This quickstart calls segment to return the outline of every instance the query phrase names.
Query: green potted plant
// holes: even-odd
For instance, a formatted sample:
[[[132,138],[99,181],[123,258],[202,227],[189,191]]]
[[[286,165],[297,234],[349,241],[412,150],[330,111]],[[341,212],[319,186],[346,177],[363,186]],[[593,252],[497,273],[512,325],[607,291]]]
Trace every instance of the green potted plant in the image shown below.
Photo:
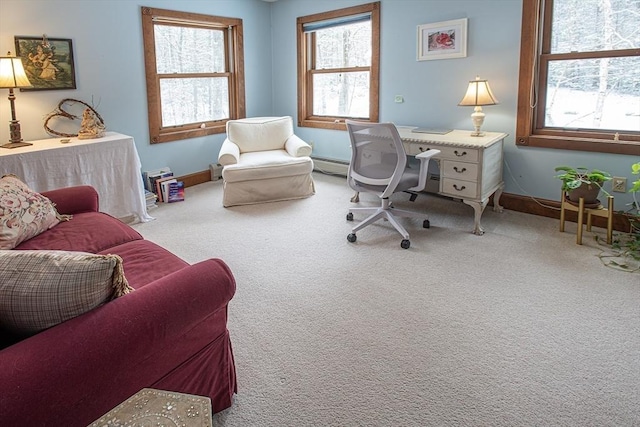
[[[629,192],[632,193],[633,201],[629,204],[630,208],[623,213],[629,222],[629,233],[624,244],[621,241],[615,242],[620,245],[619,249],[622,249],[625,245],[627,255],[640,262],[640,204],[639,204],[636,196],[640,191],[640,162],[632,164],[631,171],[633,175],[638,175],[638,178],[633,182]]]
[[[559,166],[555,168],[555,172],[561,172],[555,177],[562,181],[562,190],[566,191],[569,201],[578,203],[580,198],[584,198],[586,205],[591,205],[598,204],[597,196],[601,190],[608,195],[608,193],[602,188],[602,184],[607,181],[612,179],[611,175],[607,172],[596,169],[589,169],[585,167],[579,167],[575,168],[568,166]]]
[[[617,212],[628,220],[629,224],[629,231],[626,233],[615,233],[611,250],[603,252],[600,257],[604,264],[610,267],[621,270],[631,272],[640,272],[640,205],[636,196],[640,193],[640,162],[635,162],[631,168],[631,174],[639,176],[636,180],[632,182],[629,192],[632,193],[633,200],[629,205],[630,207],[626,210]]]

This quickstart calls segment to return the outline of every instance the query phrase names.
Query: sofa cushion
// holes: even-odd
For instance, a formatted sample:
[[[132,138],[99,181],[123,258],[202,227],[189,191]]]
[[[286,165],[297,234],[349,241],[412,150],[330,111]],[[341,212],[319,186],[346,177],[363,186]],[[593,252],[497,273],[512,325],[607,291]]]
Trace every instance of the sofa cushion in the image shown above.
[[[241,153],[258,151],[283,149],[286,141],[293,133],[292,117],[286,116],[284,117],[266,117],[248,118],[228,121],[226,129],[228,139],[238,145]]]
[[[310,157],[292,157],[284,150],[272,150],[255,153],[245,153],[240,155],[240,160],[237,164],[225,166],[223,170],[223,177],[226,182],[234,182],[258,180],[264,180],[268,179],[309,174],[313,171],[313,162]]]
[[[125,223],[107,214],[98,212],[87,212],[74,215],[72,221],[59,223],[56,227],[25,242],[14,249],[29,250],[37,249],[54,250],[77,251],[93,253],[97,253],[129,241],[142,239],[141,235]]]
[[[129,293],[132,289],[128,284],[123,273],[122,259],[116,255],[98,255],[80,252],[56,251],[10,251],[0,251],[0,276],[4,279],[0,283],[0,322],[3,328],[17,334],[31,335],[84,313],[112,299]]]
[[[116,254],[123,259],[124,272],[128,282],[133,288],[137,289],[149,283],[164,277],[174,272],[189,266],[189,264],[164,248],[152,242],[145,240],[137,240],[107,249],[104,253]]]
[[[0,180],[0,249],[12,249],[21,243],[57,225],[62,218],[56,210],[53,203],[47,198],[32,190],[15,175],[5,175]]]

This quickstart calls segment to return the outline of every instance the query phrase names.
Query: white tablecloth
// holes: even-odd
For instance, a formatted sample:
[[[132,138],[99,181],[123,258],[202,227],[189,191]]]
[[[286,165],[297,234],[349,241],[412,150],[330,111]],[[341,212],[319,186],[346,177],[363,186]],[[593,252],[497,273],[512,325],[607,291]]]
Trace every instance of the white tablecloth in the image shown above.
[[[154,219],[147,214],[143,184],[141,176],[141,163],[132,137],[114,132],[107,132],[105,136],[97,139],[81,140],[70,138],[71,142],[64,144],[60,142],[61,138],[55,138],[36,141],[29,141],[34,145],[12,149],[0,149],[0,175],[11,173],[21,178],[29,187],[38,192],[79,185],[91,185],[96,189],[99,195],[100,210],[117,218],[132,218],[134,222],[144,222]]]

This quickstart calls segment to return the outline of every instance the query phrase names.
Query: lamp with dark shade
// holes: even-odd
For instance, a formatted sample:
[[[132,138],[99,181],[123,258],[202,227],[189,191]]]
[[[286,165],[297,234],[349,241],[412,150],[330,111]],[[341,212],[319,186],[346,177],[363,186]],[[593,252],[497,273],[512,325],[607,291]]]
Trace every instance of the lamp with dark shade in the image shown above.
[[[20,126],[19,122],[16,118],[15,107],[15,97],[13,89],[23,87],[30,87],[32,86],[24,70],[21,58],[13,57],[9,51],[6,56],[0,57],[0,88],[4,89],[9,88],[9,99],[11,107],[10,136],[10,142],[2,145],[0,147],[5,148],[16,148],[18,147],[31,145],[33,144],[22,141]]]
[[[474,80],[470,81],[465,95],[458,105],[461,106],[475,106],[474,111],[471,116],[475,130],[471,134],[471,136],[484,136],[484,132],[479,131],[484,121],[485,115],[482,109],[482,105],[495,105],[499,103],[493,94],[487,80],[483,80],[478,77]]]

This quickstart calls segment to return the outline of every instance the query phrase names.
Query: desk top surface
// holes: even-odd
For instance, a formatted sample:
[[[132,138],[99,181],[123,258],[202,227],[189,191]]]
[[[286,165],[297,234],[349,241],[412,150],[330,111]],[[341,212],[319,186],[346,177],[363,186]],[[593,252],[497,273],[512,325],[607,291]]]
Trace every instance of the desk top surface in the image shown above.
[[[453,130],[444,134],[432,134],[420,132],[413,132],[412,130],[418,128],[414,126],[397,126],[398,131],[402,140],[407,142],[426,143],[437,145],[452,145],[468,147],[487,147],[504,139],[507,135],[506,133],[494,132],[485,132],[484,136],[477,137],[471,136],[472,130]]]

